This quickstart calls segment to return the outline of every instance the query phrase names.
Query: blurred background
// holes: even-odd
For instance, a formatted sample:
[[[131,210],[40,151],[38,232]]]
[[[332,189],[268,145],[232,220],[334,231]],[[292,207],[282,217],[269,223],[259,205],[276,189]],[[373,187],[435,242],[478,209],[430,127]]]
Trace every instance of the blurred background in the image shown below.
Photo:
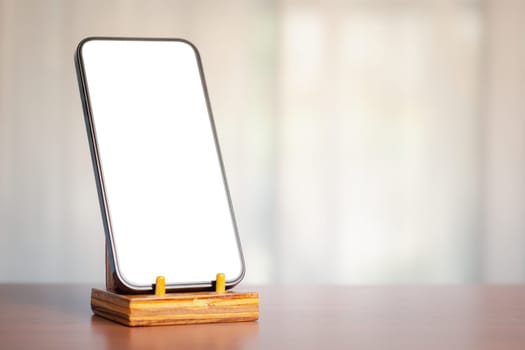
[[[223,1],[102,0],[90,1],[50,0],[0,0],[0,281],[75,282],[104,283],[104,237],[72,55],[78,42],[86,36],[184,37],[195,43],[201,54],[247,264],[245,283],[525,283],[525,39],[525,0],[475,0]]]

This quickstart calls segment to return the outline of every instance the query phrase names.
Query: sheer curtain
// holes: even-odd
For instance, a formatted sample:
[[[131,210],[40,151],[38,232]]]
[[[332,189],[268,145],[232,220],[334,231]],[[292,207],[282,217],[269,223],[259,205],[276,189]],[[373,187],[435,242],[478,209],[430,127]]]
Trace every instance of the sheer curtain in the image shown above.
[[[525,45],[520,35],[525,28],[525,4],[519,1],[434,0],[420,1],[325,1],[320,4],[301,1],[89,1],[0,1],[0,281],[103,281],[104,241],[73,63],[74,46],[86,35],[184,37],[195,43],[200,49],[247,262],[246,282],[415,283],[485,282],[525,282],[525,132],[524,103]]]
[[[281,90],[281,134],[283,142],[280,155],[279,179],[281,236],[279,242],[284,247],[295,247],[286,251],[291,261],[282,272],[283,280],[304,280],[310,275],[329,282],[438,281],[460,281],[476,278],[476,262],[478,251],[480,173],[479,120],[478,116],[481,52],[481,21],[480,8],[471,4],[438,2],[422,4],[406,3],[398,6],[366,4],[327,7],[322,9],[298,9],[292,5],[283,11]]]

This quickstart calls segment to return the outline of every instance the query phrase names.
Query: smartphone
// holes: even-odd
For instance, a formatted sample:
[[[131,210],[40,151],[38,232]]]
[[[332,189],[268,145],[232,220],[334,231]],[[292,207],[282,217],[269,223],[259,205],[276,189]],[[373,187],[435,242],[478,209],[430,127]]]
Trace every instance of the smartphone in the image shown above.
[[[110,271],[118,291],[129,293],[152,292],[156,276],[165,276],[168,291],[212,289],[217,272],[226,274],[226,287],[231,288],[242,280],[245,272],[245,265],[211,110],[200,57],[194,45],[183,39],[126,38],[91,37],[81,41],[76,50],[75,61],[92,161],[105,234]]]

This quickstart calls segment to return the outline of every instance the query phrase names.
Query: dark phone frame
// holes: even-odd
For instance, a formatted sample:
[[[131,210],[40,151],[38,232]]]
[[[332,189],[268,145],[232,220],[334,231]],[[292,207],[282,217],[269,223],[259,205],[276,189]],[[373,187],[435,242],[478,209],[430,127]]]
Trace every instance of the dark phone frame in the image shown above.
[[[109,206],[107,201],[102,168],[99,158],[98,146],[89,95],[89,91],[86,80],[84,64],[82,58],[82,46],[88,42],[95,40],[120,41],[160,41],[181,42],[190,46],[194,51],[196,58],[205,99],[216,151],[220,166],[223,183],[225,189],[234,230],[239,255],[241,262],[241,274],[234,279],[226,281],[226,288],[230,289],[236,285],[245,277],[245,262],[243,254],[229,189],[213,116],[200,55],[196,47],[188,40],[177,38],[150,38],[128,37],[88,37],[80,41],[75,52],[75,65],[81,100],[95,178],[106,241],[106,285],[107,289],[130,294],[153,292],[154,285],[146,287],[133,285],[125,280],[120,273],[119,266],[115,251]],[[209,290],[215,287],[215,280],[198,282],[175,284],[166,284],[167,291],[186,291]]]

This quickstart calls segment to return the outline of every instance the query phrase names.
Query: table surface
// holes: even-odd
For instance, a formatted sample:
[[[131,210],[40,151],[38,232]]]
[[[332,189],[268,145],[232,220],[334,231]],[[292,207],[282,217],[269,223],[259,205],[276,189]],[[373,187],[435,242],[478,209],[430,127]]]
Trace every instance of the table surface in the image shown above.
[[[131,328],[119,325],[93,315],[90,309],[90,285],[76,285],[0,284],[0,349],[36,348],[41,349],[145,349],[201,348],[206,349],[336,349],[340,348],[349,349],[525,349],[525,286],[257,286],[238,289],[258,291],[260,295],[260,317],[259,322]]]

